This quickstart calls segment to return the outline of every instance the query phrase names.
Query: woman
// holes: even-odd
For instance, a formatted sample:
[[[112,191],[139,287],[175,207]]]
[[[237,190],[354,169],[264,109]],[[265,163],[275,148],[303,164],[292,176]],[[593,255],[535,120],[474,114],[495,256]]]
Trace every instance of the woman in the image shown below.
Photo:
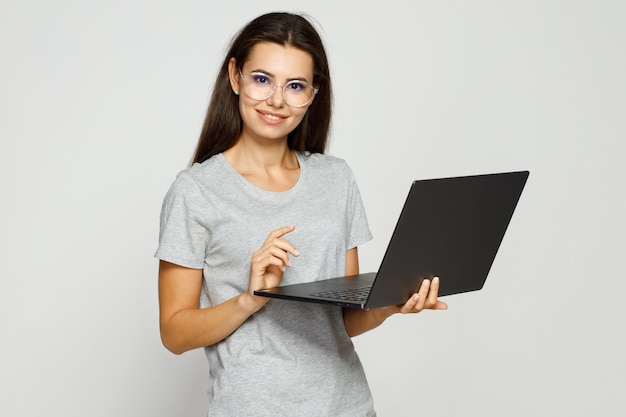
[[[331,86],[326,55],[319,35],[305,18],[287,13],[269,13],[250,22],[234,40],[219,73],[192,166],[179,174],[163,202],[159,248],[156,255],[160,259],[159,284],[161,334],[164,345],[176,354],[204,346],[210,367],[209,416],[375,416],[368,384],[350,338],[376,327],[392,314],[447,308],[437,297],[438,281],[426,282],[405,305],[369,311],[343,310],[337,307],[281,301],[253,296],[253,290],[359,272],[357,247],[371,238],[357,185],[348,166],[341,160],[324,154],[331,117]]]

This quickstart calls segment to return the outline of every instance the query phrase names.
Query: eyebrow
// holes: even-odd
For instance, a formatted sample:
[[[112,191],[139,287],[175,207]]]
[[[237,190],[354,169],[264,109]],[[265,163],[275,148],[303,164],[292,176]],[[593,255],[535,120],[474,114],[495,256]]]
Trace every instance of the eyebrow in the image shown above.
[[[255,69],[250,71],[250,74],[255,73],[261,73],[268,76],[273,79],[276,78],[275,75],[268,71],[261,69]],[[312,83],[304,77],[295,77],[293,78],[289,78],[288,77],[287,82],[296,81],[304,81],[308,83]]]

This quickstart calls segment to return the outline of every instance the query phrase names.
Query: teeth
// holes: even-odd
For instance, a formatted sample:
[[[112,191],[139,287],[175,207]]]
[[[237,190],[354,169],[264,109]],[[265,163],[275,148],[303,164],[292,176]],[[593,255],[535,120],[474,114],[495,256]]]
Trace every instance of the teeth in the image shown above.
[[[274,115],[266,114],[265,113],[265,117],[271,120],[278,120],[281,118],[279,117]]]

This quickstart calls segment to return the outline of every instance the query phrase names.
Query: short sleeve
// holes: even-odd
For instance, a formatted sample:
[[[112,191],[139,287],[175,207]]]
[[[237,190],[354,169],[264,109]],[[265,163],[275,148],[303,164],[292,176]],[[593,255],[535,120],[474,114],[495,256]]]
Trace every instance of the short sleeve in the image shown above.
[[[347,218],[347,237],[346,246],[349,250],[369,241],[373,237],[369,227],[366,214],[356,180],[350,168],[348,167],[348,176],[347,211],[348,209]]]
[[[159,246],[155,254],[155,258],[190,268],[203,269],[209,243],[210,235],[206,220],[206,213],[207,203],[197,183],[188,175],[182,172],[178,176],[166,195],[163,202],[160,218]]]

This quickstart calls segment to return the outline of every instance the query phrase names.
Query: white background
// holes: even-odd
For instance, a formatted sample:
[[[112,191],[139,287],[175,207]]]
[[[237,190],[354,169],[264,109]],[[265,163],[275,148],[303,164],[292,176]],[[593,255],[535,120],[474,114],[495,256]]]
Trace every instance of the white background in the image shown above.
[[[0,416],[203,416],[206,411],[207,364],[201,350],[175,357],[161,346],[158,331],[156,244],[161,200],[176,174],[188,164],[199,133],[212,83],[231,36],[252,17],[273,10],[303,11],[313,16],[327,45],[335,89],[335,115],[330,153],[346,159],[357,176],[375,239],[361,248],[362,271],[376,270],[412,179],[527,169],[532,173],[483,291],[447,298],[451,310],[391,319],[380,328],[354,339],[371,384],[379,416],[557,416],[624,415],[626,379],[624,246],[626,204],[623,144],[626,138],[626,1],[434,1],[177,1],[1,1],[0,6],[0,325]]]

